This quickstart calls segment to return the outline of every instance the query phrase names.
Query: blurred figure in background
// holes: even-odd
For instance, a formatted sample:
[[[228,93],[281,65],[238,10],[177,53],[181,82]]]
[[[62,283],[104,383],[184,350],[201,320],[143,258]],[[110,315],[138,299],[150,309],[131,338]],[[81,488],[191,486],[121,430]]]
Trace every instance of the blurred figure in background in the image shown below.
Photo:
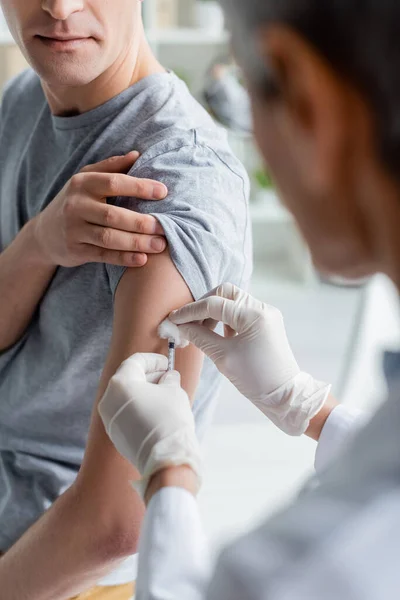
[[[364,427],[363,417],[341,406],[329,395],[329,387],[301,371],[290,348],[280,313],[227,283],[202,300],[172,313],[171,318],[191,342],[204,351],[239,390],[282,430],[291,435],[307,434],[319,441],[316,460],[319,485],[306,488],[294,504],[223,551],[214,573],[209,572],[207,549],[195,499],[201,477],[201,464],[189,402],[180,386],[178,372],[166,372],[166,359],[156,355],[134,355],[120,367],[99,407],[109,434],[117,447],[142,472],[142,487],[148,507],[141,539],[138,590],[138,600],[391,600],[400,597],[400,354],[388,353],[384,360],[389,392],[387,401]],[[233,34],[234,49],[245,71],[252,100],[256,138],[281,193],[308,242],[317,267],[324,273],[356,278],[384,272],[400,287],[400,39],[398,31],[400,8],[399,1],[351,0],[223,0]],[[225,323],[225,338],[212,331],[218,321]],[[268,473],[259,473],[260,481],[269,486]]]
[[[204,93],[205,99],[211,109],[214,116],[226,127],[231,130],[248,134],[252,133],[252,120],[250,99],[248,93],[241,80],[242,74],[240,70],[233,61],[225,61],[219,60],[211,68],[209,72]]]

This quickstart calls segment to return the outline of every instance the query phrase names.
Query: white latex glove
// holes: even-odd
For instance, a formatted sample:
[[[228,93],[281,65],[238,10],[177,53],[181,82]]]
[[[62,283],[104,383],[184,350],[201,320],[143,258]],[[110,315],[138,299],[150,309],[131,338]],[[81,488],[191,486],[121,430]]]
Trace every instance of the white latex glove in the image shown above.
[[[136,467],[142,476],[142,481],[138,489],[144,496],[150,477],[164,468],[171,466],[189,465],[200,478],[201,470],[201,454],[195,431],[195,423],[188,396],[180,385],[180,374],[175,371],[166,373],[169,362],[165,356],[154,354],[135,354],[124,362],[112,378],[100,403],[98,409],[108,434],[118,451]]]
[[[213,360],[220,372],[226,376],[244,396],[250,400],[273,422],[282,430],[291,435],[302,435],[308,428],[311,420],[320,410],[328,397],[331,386],[315,380],[308,374],[301,372],[290,347],[287,337],[282,316],[279,310],[263,303],[231,284],[227,283],[222,285],[199,301],[188,305],[170,314],[170,320],[179,326],[181,334]],[[225,338],[213,331],[218,321],[225,324]]]

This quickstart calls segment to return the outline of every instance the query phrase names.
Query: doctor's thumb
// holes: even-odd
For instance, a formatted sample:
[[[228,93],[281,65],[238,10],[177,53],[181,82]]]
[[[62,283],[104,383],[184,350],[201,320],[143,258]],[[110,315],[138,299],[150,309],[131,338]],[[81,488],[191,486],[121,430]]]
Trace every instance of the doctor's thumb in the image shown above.
[[[180,387],[181,385],[181,376],[179,372],[177,371],[169,371],[166,373],[161,377],[159,381],[159,385],[170,386],[175,386]]]
[[[179,329],[183,338],[187,340],[203,352],[207,356],[213,360],[217,359],[220,353],[221,347],[223,343],[223,338],[218,334],[208,328],[208,327],[196,324],[179,325]]]

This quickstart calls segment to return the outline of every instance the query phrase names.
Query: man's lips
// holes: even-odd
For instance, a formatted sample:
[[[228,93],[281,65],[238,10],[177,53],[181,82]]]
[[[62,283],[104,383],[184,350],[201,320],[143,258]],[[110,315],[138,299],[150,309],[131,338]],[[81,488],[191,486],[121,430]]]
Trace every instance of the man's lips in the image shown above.
[[[76,34],[71,34],[65,35],[59,34],[55,34],[53,35],[38,35],[36,36],[43,39],[47,39],[59,41],[68,41],[80,39],[89,39],[90,36],[84,36]]]
[[[45,36],[37,35],[36,37],[43,43],[48,46],[52,47],[55,49],[64,49],[73,48],[84,43],[94,40],[92,37],[70,36],[66,37],[60,36]]]

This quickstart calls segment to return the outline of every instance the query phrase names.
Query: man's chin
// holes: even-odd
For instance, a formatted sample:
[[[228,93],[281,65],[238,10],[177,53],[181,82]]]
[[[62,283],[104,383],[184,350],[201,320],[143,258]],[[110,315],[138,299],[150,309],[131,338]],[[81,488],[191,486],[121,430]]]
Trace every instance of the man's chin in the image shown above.
[[[34,69],[44,84],[50,87],[82,87],[91,83],[99,75],[95,73],[92,74],[89,69],[80,65],[59,65],[58,68],[54,68],[54,64],[47,67],[42,65],[34,65]]]
[[[56,87],[60,86],[73,87],[85,86],[98,77],[101,72],[100,60],[99,53],[93,51],[93,46],[68,53],[56,52],[50,52],[41,46],[33,45],[27,48],[27,53],[31,66],[43,82],[47,85]]]
[[[336,264],[334,265],[330,264],[328,265],[317,260],[313,260],[314,266],[319,273],[322,279],[336,285],[347,286],[357,286],[362,285],[372,277],[376,273],[370,266],[364,265],[349,265],[344,264],[340,265]]]
[[[352,256],[350,250],[346,253],[340,252],[332,252],[328,254],[326,251],[322,252],[320,250],[316,252],[311,252],[313,262],[315,269],[319,272],[323,279],[328,280],[346,285],[355,285],[363,283],[377,272],[376,265],[371,262],[367,257],[363,255]]]

